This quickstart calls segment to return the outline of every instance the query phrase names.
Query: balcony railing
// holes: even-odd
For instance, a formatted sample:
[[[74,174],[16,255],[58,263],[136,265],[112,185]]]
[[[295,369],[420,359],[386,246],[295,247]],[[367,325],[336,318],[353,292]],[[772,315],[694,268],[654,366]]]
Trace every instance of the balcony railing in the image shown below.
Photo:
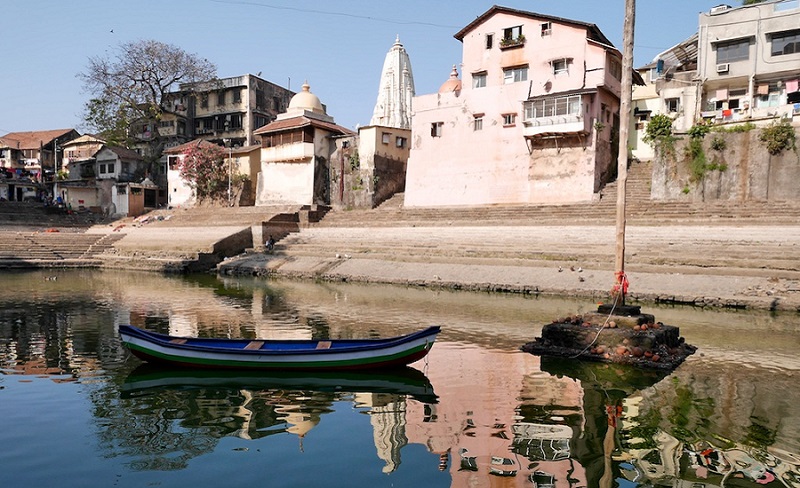
[[[506,49],[516,47],[524,45],[526,40],[524,35],[520,34],[517,38],[504,38],[500,40],[500,49]]]

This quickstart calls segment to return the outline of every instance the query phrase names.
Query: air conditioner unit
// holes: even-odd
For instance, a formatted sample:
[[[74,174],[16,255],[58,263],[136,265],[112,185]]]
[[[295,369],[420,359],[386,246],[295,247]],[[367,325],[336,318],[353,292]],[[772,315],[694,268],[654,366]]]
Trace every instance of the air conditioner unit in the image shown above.
[[[729,63],[724,63],[720,64],[716,64],[716,72],[719,73],[727,73],[729,70]]]

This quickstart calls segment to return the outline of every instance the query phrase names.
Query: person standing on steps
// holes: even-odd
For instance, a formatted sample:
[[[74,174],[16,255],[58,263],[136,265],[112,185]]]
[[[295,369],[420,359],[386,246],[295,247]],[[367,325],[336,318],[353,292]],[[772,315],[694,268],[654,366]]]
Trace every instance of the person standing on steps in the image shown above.
[[[267,252],[271,252],[274,248],[275,240],[274,240],[272,235],[270,235],[265,244],[265,247]]]

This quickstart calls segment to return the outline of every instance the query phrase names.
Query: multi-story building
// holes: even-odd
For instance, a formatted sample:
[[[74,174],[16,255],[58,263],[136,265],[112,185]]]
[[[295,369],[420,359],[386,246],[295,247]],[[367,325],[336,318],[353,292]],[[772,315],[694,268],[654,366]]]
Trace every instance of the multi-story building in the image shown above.
[[[59,129],[57,130],[13,132],[0,137],[0,167],[7,168],[21,175],[29,175],[37,179],[41,179],[43,171],[55,172],[56,168],[57,154],[63,151],[63,144],[80,136],[76,129]]]
[[[62,145],[63,150],[60,164],[56,171],[63,171],[70,174],[70,166],[74,167],[94,160],[96,153],[105,145],[106,141],[95,136],[85,134],[70,141]]]
[[[790,118],[800,115],[800,0],[770,0],[756,4],[736,7],[721,5],[699,15],[699,31],[698,76],[703,84],[700,109],[703,118],[719,122],[766,119],[771,120],[776,117]]]
[[[494,6],[454,35],[463,44],[462,81],[457,79],[457,72],[434,93],[413,98],[412,140],[405,192],[405,206],[473,205],[527,203],[556,203],[590,201],[612,176],[616,165],[616,140],[618,136],[622,56],[596,25],[542,14]]]
[[[695,123],[697,115],[697,107],[702,85],[697,76],[698,35],[694,34],[684,41],[659,54],[652,62],[637,69],[644,82],[641,86],[633,86],[631,124],[629,132],[629,146],[634,157],[643,160],[653,159],[654,154],[652,146],[643,140],[646,127],[653,114],[666,114],[672,119],[674,131],[685,132]]]
[[[159,121],[159,134],[168,139],[164,148],[174,147],[196,138],[222,145],[241,147],[258,144],[253,132],[276,119],[277,115],[285,111],[294,92],[251,74],[231,77],[201,83],[181,84],[179,90],[171,94],[169,105],[172,110]]]

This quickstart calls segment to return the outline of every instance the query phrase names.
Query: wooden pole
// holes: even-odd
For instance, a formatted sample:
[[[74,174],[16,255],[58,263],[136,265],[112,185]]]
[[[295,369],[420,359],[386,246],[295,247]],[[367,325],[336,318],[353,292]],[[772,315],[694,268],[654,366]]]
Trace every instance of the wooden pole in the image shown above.
[[[623,36],[622,66],[619,135],[616,222],[616,252],[615,267],[616,271],[615,300],[617,305],[624,305],[627,282],[624,265],[625,253],[626,197],[628,158],[628,138],[632,99],[633,46],[634,42],[635,8],[635,0],[626,0]]]

